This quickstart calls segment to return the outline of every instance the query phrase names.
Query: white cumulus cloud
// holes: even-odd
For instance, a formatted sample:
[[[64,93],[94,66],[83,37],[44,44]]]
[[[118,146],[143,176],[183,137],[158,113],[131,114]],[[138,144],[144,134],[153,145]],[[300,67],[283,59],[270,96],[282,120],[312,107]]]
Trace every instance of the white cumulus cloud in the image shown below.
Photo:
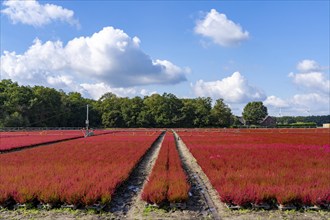
[[[78,20],[74,18],[74,13],[73,11],[54,4],[47,4],[43,5],[35,0],[9,0],[3,2],[3,5],[7,7],[0,11],[9,17],[9,18],[14,24],[19,23],[30,25],[36,27],[40,27],[48,24],[55,21],[66,22],[72,25],[80,26]]]
[[[104,83],[94,83],[96,84],[82,83],[84,84],[80,84],[86,94],[86,92],[94,99],[98,99],[103,95],[110,92],[115,94],[121,97],[125,97],[129,96],[129,97],[133,96],[140,95],[144,96],[152,94],[156,92],[149,92],[148,90],[144,89],[138,89],[133,87],[127,88],[118,87],[120,88],[114,88]]]
[[[324,94],[314,93],[305,93],[303,94],[296,94],[284,100],[275,96],[270,96],[263,102],[268,108],[270,115],[277,115],[281,116],[298,115],[304,116],[305,115],[328,115],[330,112],[330,101],[329,96]]]
[[[328,109],[329,107],[329,97],[316,93],[310,93],[306,94],[298,94],[294,95],[292,99],[292,103],[293,103],[300,106],[307,106],[311,107],[314,105],[319,106],[320,104],[323,105],[328,105]]]
[[[324,93],[329,94],[330,90],[330,82],[329,78],[325,73],[321,71],[322,69],[321,67],[316,61],[312,60],[303,60],[297,64],[297,69],[302,73],[290,73],[288,76],[293,79],[293,83],[303,89],[307,89],[310,92],[320,92]]]
[[[140,92],[141,95],[144,96],[150,96],[159,92],[155,91],[150,91],[146,89],[141,89]]]
[[[243,30],[241,26],[228,19],[226,15],[218,12],[214,9],[210,9],[212,10],[202,19],[197,21],[195,28],[195,33],[200,34],[204,36],[212,39],[214,43],[227,47],[236,45],[245,40],[249,39],[249,33]]]
[[[289,76],[290,77],[292,78],[294,83],[301,87],[302,87],[314,90],[315,91],[321,91],[327,93],[329,93],[330,89],[330,83],[329,79],[327,79],[324,73],[320,72],[310,72],[308,73],[297,73],[299,74],[290,73]]]
[[[80,84],[82,88],[88,92],[92,98],[97,99],[99,99],[102,95],[106,93],[111,92],[119,96],[135,95],[136,93],[136,89],[132,88],[125,88],[127,89],[121,88],[113,88],[108,85],[104,83],[94,83],[96,84],[82,83],[84,84]]]
[[[296,112],[300,112],[300,114],[313,115],[326,115],[330,114],[330,102],[329,95],[327,95],[316,93],[307,93],[305,94],[298,94],[294,95],[290,101],[292,102],[292,106],[293,106]]]
[[[22,83],[37,84],[41,82],[48,82],[49,84],[64,83],[69,84],[67,76],[70,76],[76,84],[87,83],[105,83],[113,88],[120,87],[132,87],[141,85],[160,84],[174,84],[186,80],[185,74],[189,72],[189,68],[183,68],[179,67],[167,60],[152,59],[140,49],[140,40],[136,37],[130,38],[124,31],[110,27],[106,27],[91,36],[75,38],[71,40],[65,45],[60,41],[48,41],[44,43],[36,39],[33,44],[28,50],[21,54],[16,54],[16,51],[11,52],[5,51],[1,57],[1,72],[2,78],[9,78]]]
[[[268,107],[274,112],[278,111],[278,109],[284,109],[283,115],[326,115],[330,114],[330,84],[329,77],[321,70],[325,70],[327,68],[324,68],[315,61],[306,59],[301,61],[297,63],[297,69],[300,73],[291,73],[288,75],[292,80],[294,84],[298,86],[299,92],[284,100],[275,96],[269,96],[263,103]]]
[[[273,95],[269,96],[268,96],[264,102],[263,101],[264,105],[278,108],[284,108],[289,107],[289,103],[286,101],[280,98]]]
[[[211,97],[215,99],[222,98],[227,102],[232,103],[246,103],[250,101],[263,100],[265,99],[265,95],[263,91],[254,86],[250,85],[246,78],[238,72],[235,72],[230,76],[221,80],[206,82],[199,80],[194,84],[191,85],[196,96],[207,96]]]
[[[306,59],[301,61],[297,64],[297,67],[298,71],[303,72],[309,72],[320,71],[321,69],[321,68],[317,62],[313,60],[310,60]]]

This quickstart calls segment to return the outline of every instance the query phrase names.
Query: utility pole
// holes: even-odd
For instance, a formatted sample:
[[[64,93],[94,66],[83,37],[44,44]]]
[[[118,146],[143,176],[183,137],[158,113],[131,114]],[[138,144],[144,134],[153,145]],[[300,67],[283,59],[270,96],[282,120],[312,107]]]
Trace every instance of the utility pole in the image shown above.
[[[87,103],[87,107],[86,120],[86,130],[85,137],[88,137],[89,135],[89,106]]]

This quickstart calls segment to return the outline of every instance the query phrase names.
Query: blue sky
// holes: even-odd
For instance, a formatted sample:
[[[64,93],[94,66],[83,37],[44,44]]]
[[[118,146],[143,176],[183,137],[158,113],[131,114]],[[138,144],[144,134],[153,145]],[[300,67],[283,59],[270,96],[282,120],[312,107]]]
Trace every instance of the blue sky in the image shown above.
[[[136,2],[128,1],[31,1],[1,1],[1,79],[9,78],[25,85],[43,85],[66,91],[77,91],[88,97],[96,99],[106,92],[112,92],[120,96],[141,96],[166,92],[182,97],[210,96],[214,100],[222,97],[236,115],[240,115],[245,105],[251,101],[263,101],[271,115],[319,115],[330,114],[329,49],[329,1],[211,1],[207,2],[143,1]]]

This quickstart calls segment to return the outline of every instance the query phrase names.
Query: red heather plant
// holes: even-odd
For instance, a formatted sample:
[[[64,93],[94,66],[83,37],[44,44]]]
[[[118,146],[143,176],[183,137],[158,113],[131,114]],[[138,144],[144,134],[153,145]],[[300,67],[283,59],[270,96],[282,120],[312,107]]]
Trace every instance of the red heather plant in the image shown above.
[[[190,186],[187,182],[186,176],[182,169],[175,172],[170,170],[168,178],[169,186],[167,194],[167,198],[169,202],[176,203],[180,203],[186,201],[188,198],[188,194],[190,187]],[[170,165],[170,169],[171,167],[173,165]]]
[[[7,191],[0,189],[0,205],[3,204],[4,204],[4,203],[9,197],[8,193],[9,194]]]
[[[61,130],[61,131],[57,130],[59,131],[48,131],[40,132],[36,131],[28,132],[18,132],[18,134],[15,133],[17,132],[3,132],[5,136],[6,137],[0,136],[6,141],[0,145],[0,151],[4,150],[8,150],[16,148],[22,148],[37,144],[42,144],[51,142],[59,140],[64,140],[73,138],[78,137],[82,137],[82,135],[81,131],[65,131]]]
[[[188,198],[188,194],[190,187],[187,182],[187,178],[183,170],[177,149],[176,148],[175,140],[173,134],[165,136],[160,152],[147,184],[143,190],[142,199],[150,203],[160,204],[164,202],[171,202],[175,203],[182,202],[186,201]]]
[[[11,197],[17,202],[21,203],[34,201],[36,199],[43,203],[56,204],[61,203],[90,205],[96,202],[108,203],[117,186],[128,177],[130,173],[161,132],[157,132],[151,135],[144,131],[139,132],[135,132],[134,136],[129,132],[122,132],[116,136],[111,134],[67,141],[51,145],[46,148],[36,148],[26,151],[1,155],[0,166],[0,173],[1,191],[1,199],[2,203]]]
[[[168,188],[168,160],[169,146],[167,142],[166,136],[165,135],[158,157],[150,175],[149,179],[146,185],[143,190],[142,197],[142,199],[148,202],[149,203],[159,204],[166,201],[166,196]]]
[[[267,203],[273,205],[277,202],[282,204],[311,205],[316,204],[322,206],[330,203],[329,199],[330,189],[330,172],[329,163],[330,159],[329,142],[330,129],[269,129],[221,130],[219,129],[215,131],[199,131],[179,132],[179,134],[220,195],[222,201],[227,203],[244,205],[250,202],[257,204]]]
[[[159,204],[160,204],[166,201],[166,193],[168,188],[167,175],[165,174],[161,174],[160,173],[159,178],[154,178],[149,181],[150,185],[146,188],[145,189],[142,195],[142,199],[148,202],[148,203]]]

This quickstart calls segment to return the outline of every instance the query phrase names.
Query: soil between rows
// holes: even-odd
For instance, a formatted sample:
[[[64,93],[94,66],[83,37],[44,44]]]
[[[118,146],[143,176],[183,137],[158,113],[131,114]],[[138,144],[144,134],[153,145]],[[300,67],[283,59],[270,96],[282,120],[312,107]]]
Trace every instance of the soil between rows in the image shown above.
[[[223,207],[220,202],[219,197],[206,176],[197,162],[184,143],[176,132],[174,132],[179,153],[183,166],[187,174],[189,181],[191,184],[191,192],[192,196],[186,204],[191,205],[193,209],[200,202],[200,208],[204,210],[202,214],[198,217],[209,217],[213,219],[221,219],[220,214]],[[193,204],[188,204],[191,202]]]
[[[213,206],[209,204],[204,195],[203,192],[205,189],[199,182],[195,172],[185,161],[192,159],[187,157],[187,155],[182,153],[182,148],[181,150],[179,146],[178,149],[181,161],[183,161],[183,167],[188,177],[188,180],[191,185],[191,189],[189,193],[189,199],[185,202],[186,208],[183,209],[167,206],[159,208],[154,206],[149,205],[141,199],[142,190],[140,191],[138,196],[135,198],[135,202],[132,208],[128,213],[127,217],[130,219],[221,219],[216,215],[215,217],[212,213]],[[152,164],[147,172],[150,173],[154,164]]]
[[[113,216],[112,213],[107,212],[95,213],[79,210],[60,209],[44,210],[27,210],[23,209],[15,210],[10,210],[0,209],[0,220],[44,220],[52,220],[56,219],[63,220],[73,220],[77,219],[84,220],[99,220],[118,219],[118,217]],[[325,211],[313,211],[307,212],[274,210],[266,211],[260,210],[262,211],[244,210],[238,211],[226,210],[225,215],[222,215],[221,218],[227,220],[252,220],[257,219],[264,220],[330,220],[330,213]],[[124,217],[119,219],[183,219],[179,217],[175,218],[166,218],[162,217],[158,218],[153,218],[149,215],[144,215],[144,218],[132,217],[134,218]],[[160,213],[161,216],[161,211],[156,211]]]
[[[126,218],[128,211],[135,207],[139,205],[138,194],[139,196],[142,189],[143,189],[143,185],[150,174],[153,166],[158,156],[160,148],[164,138],[165,132],[163,132],[157,139],[138,164],[134,169],[127,180],[117,189],[112,198],[110,204],[106,207],[105,211],[109,211],[115,216],[119,218]]]

